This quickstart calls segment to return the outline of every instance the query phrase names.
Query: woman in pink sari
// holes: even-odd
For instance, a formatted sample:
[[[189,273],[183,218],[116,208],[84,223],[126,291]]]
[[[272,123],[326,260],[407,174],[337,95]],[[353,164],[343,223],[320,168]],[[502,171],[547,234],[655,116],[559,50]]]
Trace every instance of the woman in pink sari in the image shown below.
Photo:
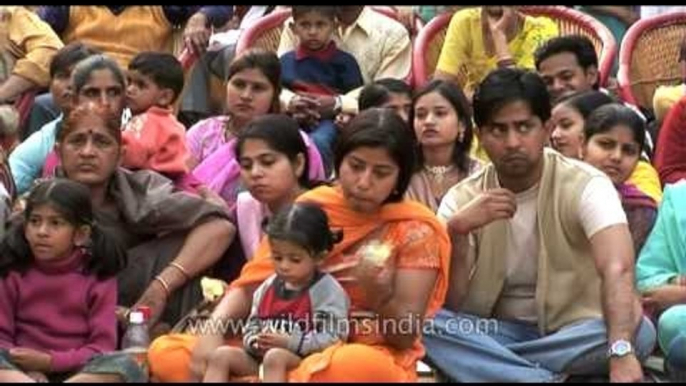
[[[274,53],[261,50],[250,50],[233,61],[229,68],[226,101],[226,115],[203,120],[190,128],[187,134],[187,141],[190,153],[189,168],[193,171],[193,175],[208,188],[221,196],[230,208],[234,206],[240,189],[239,168],[235,155],[236,138],[248,124],[254,118],[270,113],[279,113],[280,77],[280,61]],[[321,167],[321,158],[309,139],[305,138],[313,165]]]

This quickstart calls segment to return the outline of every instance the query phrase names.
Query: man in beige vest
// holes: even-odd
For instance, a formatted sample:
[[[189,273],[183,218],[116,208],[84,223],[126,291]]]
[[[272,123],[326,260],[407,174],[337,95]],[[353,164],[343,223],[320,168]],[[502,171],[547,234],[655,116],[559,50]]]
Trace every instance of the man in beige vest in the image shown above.
[[[473,102],[476,133],[492,163],[452,188],[442,201],[437,215],[447,223],[453,245],[450,286],[445,305],[425,331],[424,341],[429,359],[447,376],[461,382],[542,382],[561,381],[572,375],[608,375],[612,381],[639,381],[643,378],[641,363],[651,352],[655,343],[655,328],[644,316],[634,286],[634,252],[625,214],[612,182],[601,172],[579,161],[569,159],[545,147],[550,135],[550,97],[540,75],[520,69],[504,68],[491,72],[477,88]]]

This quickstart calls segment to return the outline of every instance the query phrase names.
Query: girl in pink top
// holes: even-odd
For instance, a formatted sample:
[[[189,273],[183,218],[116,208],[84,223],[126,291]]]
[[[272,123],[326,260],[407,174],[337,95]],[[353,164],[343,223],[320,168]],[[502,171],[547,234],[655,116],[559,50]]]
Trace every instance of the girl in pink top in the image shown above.
[[[0,247],[0,382],[53,381],[66,379],[77,380],[143,381],[145,376],[132,359],[122,354],[108,354],[117,349],[117,322],[115,314],[117,299],[116,275],[126,264],[126,251],[98,227],[94,220],[89,190],[84,185],[65,179],[55,179],[39,183],[30,194],[24,215],[13,223]]]

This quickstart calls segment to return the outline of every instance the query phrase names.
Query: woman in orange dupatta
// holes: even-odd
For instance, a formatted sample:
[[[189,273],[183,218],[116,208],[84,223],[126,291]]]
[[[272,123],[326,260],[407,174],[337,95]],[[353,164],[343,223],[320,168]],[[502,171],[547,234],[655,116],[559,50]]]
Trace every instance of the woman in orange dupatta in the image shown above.
[[[413,135],[409,127],[392,111],[371,108],[354,118],[346,132],[342,136],[335,156],[339,182],[335,187],[321,187],[306,193],[296,200],[318,203],[328,214],[331,228],[343,230],[343,239],[323,262],[321,269],[337,278],[351,298],[351,311],[349,340],[303,359],[299,367],[289,373],[289,381],[364,381],[371,382],[416,380],[415,362],[425,354],[420,339],[424,318],[433,316],[443,303],[447,287],[450,246],[448,235],[433,213],[421,204],[402,200],[413,171],[415,159]],[[214,331],[214,335],[193,336],[175,335],[160,337],[151,345],[148,357],[153,379],[163,381],[201,380],[208,359],[216,348],[225,343],[223,331]],[[247,317],[252,291],[273,272],[268,243],[263,239],[254,258],[245,267],[213,314],[216,320],[238,320]]]

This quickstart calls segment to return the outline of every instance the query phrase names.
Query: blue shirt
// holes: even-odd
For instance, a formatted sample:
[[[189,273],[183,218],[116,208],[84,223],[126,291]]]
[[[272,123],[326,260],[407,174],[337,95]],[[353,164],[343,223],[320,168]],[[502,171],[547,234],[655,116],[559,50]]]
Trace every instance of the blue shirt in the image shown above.
[[[344,94],[359,87],[363,86],[363,79],[356,59],[349,53],[339,50],[332,40],[327,47],[319,51],[310,51],[301,46],[295,50],[287,52],[280,57],[282,82],[283,86],[295,92],[308,92],[321,95],[333,95]]]
[[[44,125],[39,131],[35,132],[17,146],[10,155],[9,160],[10,169],[15,182],[18,194],[20,195],[28,191],[32,187],[33,181],[40,177],[42,172],[43,166],[48,154],[53,150],[56,142],[56,134],[62,122],[63,115],[61,113],[58,118]]]

